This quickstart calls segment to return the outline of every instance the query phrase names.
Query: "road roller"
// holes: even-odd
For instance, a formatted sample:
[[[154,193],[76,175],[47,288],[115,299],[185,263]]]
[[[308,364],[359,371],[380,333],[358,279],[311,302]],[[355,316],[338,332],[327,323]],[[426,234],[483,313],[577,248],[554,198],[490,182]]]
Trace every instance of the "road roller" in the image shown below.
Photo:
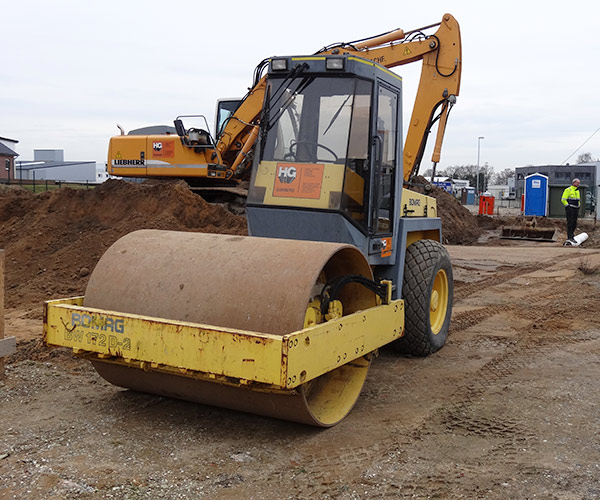
[[[84,296],[46,302],[43,334],[47,345],[70,347],[76,355],[89,359],[100,375],[115,386],[322,427],[332,427],[348,415],[358,398],[375,355],[384,345],[413,356],[424,356],[439,350],[446,341],[451,315],[453,291],[452,266],[442,242],[442,230],[435,199],[412,189],[416,161],[403,162],[401,77],[376,62],[351,54],[332,54],[271,58],[267,72],[265,97],[256,144],[247,201],[248,236],[239,236],[141,229],[119,239],[102,256],[91,275]],[[453,98],[447,90],[438,96],[436,106]],[[430,124],[435,120],[431,109],[421,118]],[[440,68],[437,80],[450,73],[451,68]]]

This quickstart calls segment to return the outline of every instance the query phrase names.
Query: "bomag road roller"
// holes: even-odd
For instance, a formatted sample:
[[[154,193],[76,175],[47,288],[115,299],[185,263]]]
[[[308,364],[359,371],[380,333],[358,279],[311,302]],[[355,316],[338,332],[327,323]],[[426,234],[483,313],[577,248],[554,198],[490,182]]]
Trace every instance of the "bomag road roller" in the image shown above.
[[[422,143],[407,161],[403,161],[401,117],[402,79],[384,66],[342,48],[315,55],[271,58],[267,69],[264,100],[256,142],[247,203],[249,237],[151,230],[135,231],[115,242],[99,261],[90,278],[85,296],[47,302],[43,334],[48,345],[71,347],[75,354],[89,359],[100,375],[116,386],[324,427],[335,425],[348,414],[358,398],[374,355],[384,344],[414,355],[427,355],[441,348],[446,341],[452,308],[453,282],[450,258],[441,243],[441,224],[434,199],[406,188],[415,172],[415,157],[422,154]],[[436,83],[440,95],[422,94],[442,110],[436,118],[432,110],[414,112],[410,126],[420,129],[424,138],[437,117],[445,125],[448,107],[455,101],[460,75],[460,38],[455,24],[455,45],[431,58],[425,79]],[[425,40],[424,47],[435,55],[439,40]]]

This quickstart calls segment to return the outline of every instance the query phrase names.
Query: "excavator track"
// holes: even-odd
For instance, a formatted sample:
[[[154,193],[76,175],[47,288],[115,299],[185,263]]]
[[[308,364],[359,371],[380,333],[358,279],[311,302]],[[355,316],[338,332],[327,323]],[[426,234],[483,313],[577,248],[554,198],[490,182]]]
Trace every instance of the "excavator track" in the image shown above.
[[[102,257],[91,276],[86,292],[84,306],[100,309],[272,334],[281,336],[304,328],[309,305],[322,284],[343,275],[361,275],[372,279],[370,267],[358,249],[343,244],[152,230],[140,230],[121,238]],[[130,389],[324,427],[335,425],[350,411],[359,395],[370,365],[368,354],[293,389],[270,391],[214,382],[173,374],[141,369],[98,359],[91,361],[99,374],[112,384]],[[340,297],[344,315],[376,306],[375,294],[352,282],[342,290]]]

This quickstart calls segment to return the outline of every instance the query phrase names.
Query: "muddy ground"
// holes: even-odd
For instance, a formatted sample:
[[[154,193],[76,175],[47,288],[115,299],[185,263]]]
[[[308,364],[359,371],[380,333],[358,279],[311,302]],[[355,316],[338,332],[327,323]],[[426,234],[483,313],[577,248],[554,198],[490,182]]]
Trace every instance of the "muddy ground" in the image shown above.
[[[41,345],[41,300],[80,292],[103,248],[133,227],[154,227],[244,234],[244,219],[191,197],[177,186],[171,191],[153,191],[154,187],[135,188],[122,195],[127,186],[108,185],[113,194],[49,194],[39,200],[23,193],[0,196],[0,245],[7,250],[7,334],[18,337],[18,353],[7,360],[6,377],[0,384],[0,499],[56,499],[329,498],[519,498],[600,499],[600,256],[594,224],[583,222],[591,235],[589,248],[566,248],[556,243],[516,242],[498,239],[499,225],[509,222],[460,218],[472,227],[476,245],[449,246],[455,272],[455,298],[452,327],[446,347],[428,358],[406,358],[384,349],[374,362],[361,397],[348,418],[332,429],[320,430],[281,421],[122,390],[103,381],[86,361],[76,359],[63,349],[49,350]],[[147,190],[137,203],[144,203],[142,211],[134,201],[139,189]]]

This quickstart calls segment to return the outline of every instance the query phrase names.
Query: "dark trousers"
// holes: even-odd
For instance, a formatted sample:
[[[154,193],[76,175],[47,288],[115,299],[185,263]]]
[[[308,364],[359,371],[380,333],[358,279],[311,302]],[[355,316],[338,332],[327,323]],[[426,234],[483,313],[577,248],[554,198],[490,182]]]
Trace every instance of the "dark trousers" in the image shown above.
[[[576,228],[579,209],[573,207],[567,206],[566,209],[567,234],[567,239],[574,239],[574,232]]]

